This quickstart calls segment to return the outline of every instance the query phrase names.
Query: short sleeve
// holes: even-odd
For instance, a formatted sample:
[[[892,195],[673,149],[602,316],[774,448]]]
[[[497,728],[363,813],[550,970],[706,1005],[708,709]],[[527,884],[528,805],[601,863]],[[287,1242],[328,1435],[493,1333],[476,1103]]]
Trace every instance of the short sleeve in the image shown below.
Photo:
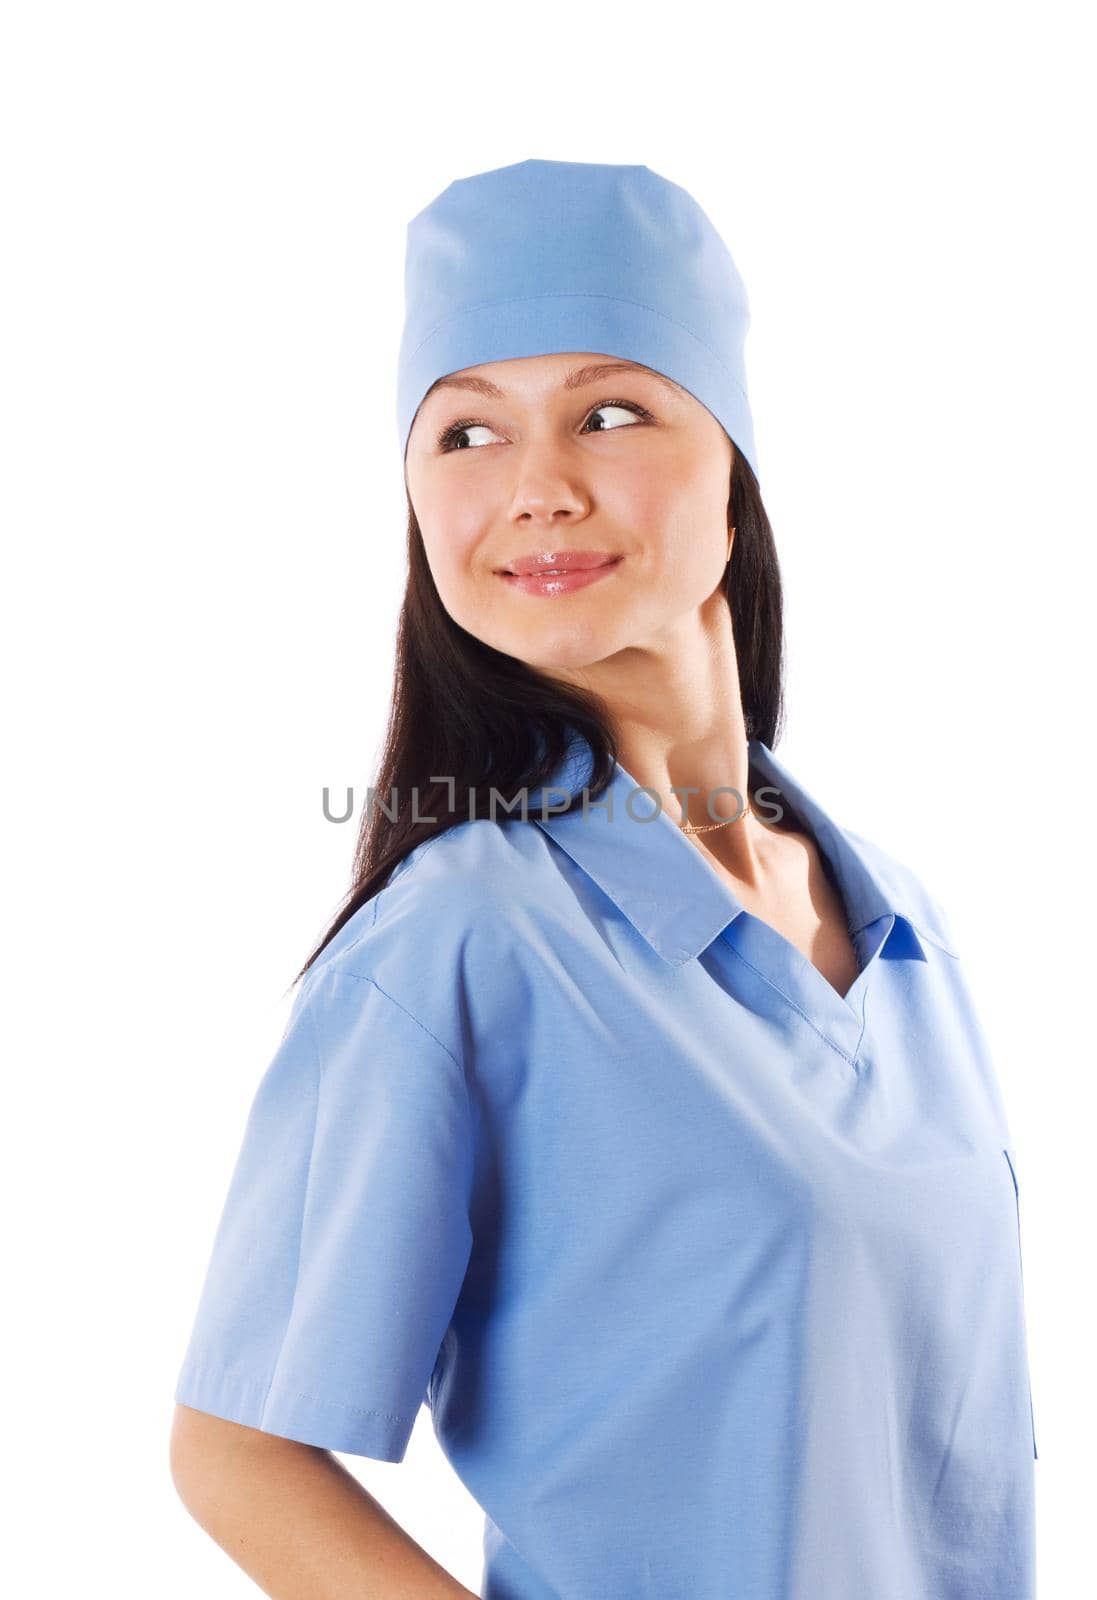
[[[299,990],[280,1044],[256,1091],[214,1242],[174,1399],[188,1406],[301,1442],[393,1462],[402,1460],[462,1284],[472,1245],[470,1207],[474,1154],[471,1104],[462,1064],[420,1023],[371,979],[329,968]]]

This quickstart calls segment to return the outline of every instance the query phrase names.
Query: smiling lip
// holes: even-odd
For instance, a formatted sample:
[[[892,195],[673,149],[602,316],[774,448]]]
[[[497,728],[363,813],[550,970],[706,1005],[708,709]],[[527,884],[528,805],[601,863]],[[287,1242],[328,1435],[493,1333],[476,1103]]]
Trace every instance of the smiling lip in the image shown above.
[[[526,593],[547,595],[571,592],[595,582],[609,574],[624,558],[602,551],[566,551],[516,559],[508,568],[498,569],[498,575],[509,585]]]
[[[500,572],[523,576],[550,570],[570,570],[595,568],[617,559],[609,552],[602,550],[568,550],[556,552],[548,552],[520,557],[506,564]]]

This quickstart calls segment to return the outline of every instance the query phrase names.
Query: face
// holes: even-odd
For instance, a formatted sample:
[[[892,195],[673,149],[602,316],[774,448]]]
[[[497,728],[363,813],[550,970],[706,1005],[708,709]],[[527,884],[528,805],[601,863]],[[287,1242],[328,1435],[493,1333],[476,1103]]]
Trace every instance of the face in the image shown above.
[[[480,640],[543,671],[592,685],[596,668],[627,651],[669,648],[686,632],[699,632],[706,606],[720,604],[729,540],[727,513],[734,448],[715,417],[689,393],[646,368],[614,357],[582,352],[506,360],[471,367],[440,380],[424,398],[408,437],[406,485],[441,601],[457,623]]]

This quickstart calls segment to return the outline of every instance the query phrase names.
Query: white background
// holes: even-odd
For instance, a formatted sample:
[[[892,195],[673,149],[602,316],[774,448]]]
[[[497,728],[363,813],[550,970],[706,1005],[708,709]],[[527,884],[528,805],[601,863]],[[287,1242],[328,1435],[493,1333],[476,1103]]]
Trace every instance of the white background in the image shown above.
[[[7,755],[5,850],[7,1313],[6,1453],[21,1502],[6,1553],[30,1557],[20,1593],[241,1597],[257,1590],[185,1512],[168,1477],[172,1389],[249,1101],[282,1028],[290,982],[346,889],[353,839],[321,816],[321,787],[365,789],[384,726],[406,531],[394,398],[406,221],[454,178],[529,157],[643,163],[691,190],[723,234],[747,283],[753,315],[747,358],[762,490],[783,559],[791,665],[783,759],[839,819],[908,861],[946,908],[994,1049],[1021,1172],[1025,1284],[1036,1430],[1041,1600],[1092,1591],[1094,1107],[1092,761],[1094,458],[1093,54],[1083,48],[1081,5],[426,6],[368,15],[364,5],[36,3],[7,11],[0,41],[2,420]],[[480,1583],[480,1514],[439,1452],[424,1410],[402,1466],[343,1458],[413,1535],[471,1589]]]

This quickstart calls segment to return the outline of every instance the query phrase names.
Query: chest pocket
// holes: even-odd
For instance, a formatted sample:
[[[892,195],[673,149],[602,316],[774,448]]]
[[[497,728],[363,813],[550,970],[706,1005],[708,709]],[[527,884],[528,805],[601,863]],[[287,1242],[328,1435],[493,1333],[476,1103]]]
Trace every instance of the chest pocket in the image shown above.
[[[1021,1274],[1023,1294],[1023,1264],[1022,1260],[1019,1191],[1015,1154],[1010,1148],[1003,1148],[1003,1154],[1008,1164],[1014,1188],[1018,1246],[1018,1263]],[[1031,1381],[1029,1376],[1030,1421],[1032,1428],[1033,1456],[1038,1459],[1034,1427],[1034,1418],[1032,1402]]]

